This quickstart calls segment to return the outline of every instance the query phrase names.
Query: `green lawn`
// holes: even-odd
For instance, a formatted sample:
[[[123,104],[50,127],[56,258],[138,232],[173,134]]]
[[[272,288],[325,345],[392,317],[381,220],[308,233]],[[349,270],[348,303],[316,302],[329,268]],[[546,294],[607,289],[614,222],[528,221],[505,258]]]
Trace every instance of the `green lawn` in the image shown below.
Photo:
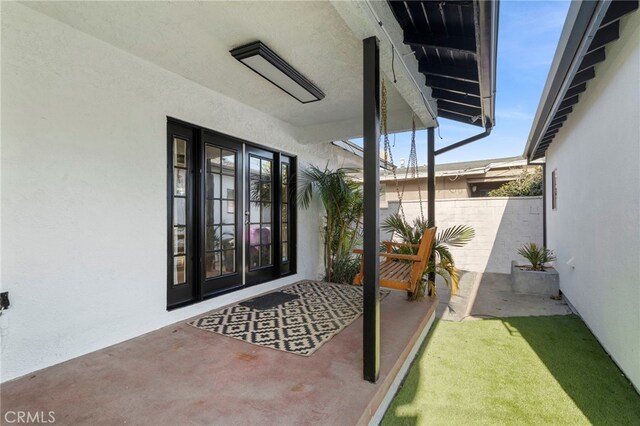
[[[546,317],[524,317],[457,322],[440,321],[436,323],[398,394],[394,399],[383,420],[383,425],[445,424],[450,425],[498,425],[502,424],[555,425],[595,424],[602,425],[640,425],[640,396],[608,356],[581,320],[575,316],[550,316]]]

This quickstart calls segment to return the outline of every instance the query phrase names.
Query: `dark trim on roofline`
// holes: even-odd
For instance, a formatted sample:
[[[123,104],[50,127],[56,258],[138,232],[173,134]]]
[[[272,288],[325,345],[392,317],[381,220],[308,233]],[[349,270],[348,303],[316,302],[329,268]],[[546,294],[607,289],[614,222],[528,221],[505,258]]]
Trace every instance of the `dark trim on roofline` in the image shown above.
[[[531,161],[544,157],[547,149],[559,131],[562,123],[573,110],[573,106],[579,102],[580,94],[587,90],[587,82],[595,77],[595,65],[606,60],[605,45],[619,39],[619,20],[627,14],[638,9],[638,0],[605,0],[601,1],[579,1],[571,4],[538,108],[525,148],[524,157]]]

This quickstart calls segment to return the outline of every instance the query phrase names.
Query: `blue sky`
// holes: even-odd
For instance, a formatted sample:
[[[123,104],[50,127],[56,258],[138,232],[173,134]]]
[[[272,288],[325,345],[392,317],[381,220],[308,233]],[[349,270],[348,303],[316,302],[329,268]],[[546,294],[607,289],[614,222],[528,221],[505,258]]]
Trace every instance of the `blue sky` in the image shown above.
[[[436,163],[443,163],[515,156],[522,154],[555,51],[570,2],[566,1],[526,1],[502,0],[500,5],[497,76],[496,125],[489,137],[436,157]],[[481,132],[481,128],[444,119],[439,119],[440,127],[436,132],[436,149],[445,146]],[[402,157],[408,160],[410,139],[410,133],[401,133],[389,136],[392,143],[395,135],[395,147],[391,150],[397,165]],[[417,133],[417,146],[418,160],[421,165],[426,163],[426,130]]]

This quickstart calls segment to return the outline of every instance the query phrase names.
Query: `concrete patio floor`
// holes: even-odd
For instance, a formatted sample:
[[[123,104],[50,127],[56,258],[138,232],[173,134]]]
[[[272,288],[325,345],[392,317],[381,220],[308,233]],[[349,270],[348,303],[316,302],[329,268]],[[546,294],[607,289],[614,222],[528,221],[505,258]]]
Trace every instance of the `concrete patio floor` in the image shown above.
[[[444,320],[455,321],[472,320],[481,318],[527,316],[570,315],[572,311],[563,299],[555,300],[547,296],[514,293],[511,284],[511,274],[461,271],[460,290],[458,295],[451,296],[449,289],[441,279],[437,280],[437,293],[439,297],[439,303],[436,316]]]
[[[381,355],[380,378],[375,385],[364,381],[362,371],[362,316],[309,357],[300,356],[258,346],[189,326],[184,321],[3,384],[1,391],[2,414],[8,411],[54,412],[55,424],[92,425],[108,425],[122,423],[141,425],[221,424],[226,425],[259,424],[269,425],[308,424],[349,425],[368,423],[382,402],[412,349],[431,325],[438,300],[407,301],[404,292],[393,292],[381,302]]]

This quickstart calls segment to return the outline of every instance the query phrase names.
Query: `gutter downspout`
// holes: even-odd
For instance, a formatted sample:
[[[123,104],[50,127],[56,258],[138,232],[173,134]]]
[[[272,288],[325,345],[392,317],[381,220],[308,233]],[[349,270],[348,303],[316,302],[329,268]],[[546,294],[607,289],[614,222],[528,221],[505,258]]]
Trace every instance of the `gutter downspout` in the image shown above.
[[[491,122],[490,125],[484,132],[452,144],[438,150],[434,150],[434,128],[428,128],[428,151],[427,166],[428,170],[427,175],[427,182],[428,216],[428,221],[432,227],[436,225],[435,216],[435,156],[452,150],[476,141],[484,138],[490,135],[492,130]],[[432,278],[430,274],[430,279]]]
[[[492,130],[491,122],[490,125],[484,132],[452,144],[434,151],[435,156],[439,155],[468,144],[484,138],[490,135]]]

